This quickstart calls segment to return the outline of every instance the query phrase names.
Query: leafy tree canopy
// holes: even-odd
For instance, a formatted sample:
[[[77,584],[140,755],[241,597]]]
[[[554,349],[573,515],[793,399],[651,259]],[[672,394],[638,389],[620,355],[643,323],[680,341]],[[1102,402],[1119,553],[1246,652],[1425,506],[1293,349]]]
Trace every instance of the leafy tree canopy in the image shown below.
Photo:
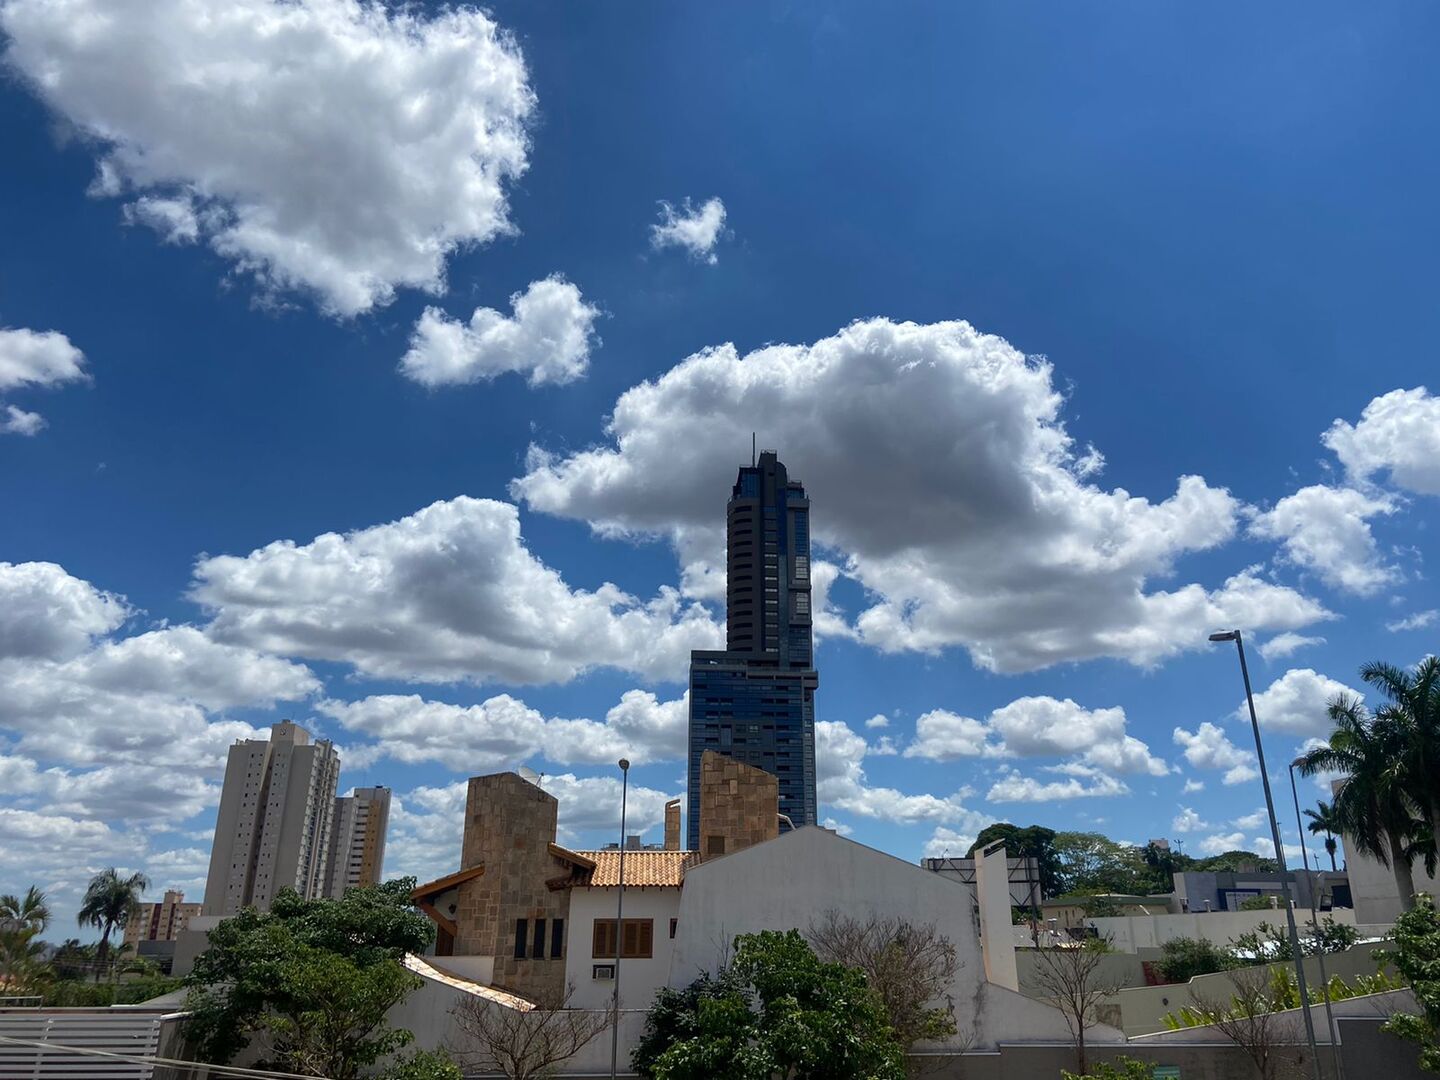
[[[364,889],[350,889],[341,900],[304,900],[291,890],[282,890],[265,915],[250,909],[222,922],[210,932],[209,947],[198,959],[188,981],[189,1032],[202,1061],[228,1063],[260,1031],[268,1034],[283,1069],[344,1080],[410,1041],[410,1033],[387,1028],[384,1014],[421,983],[398,962],[406,952],[422,952],[432,939],[432,924],[408,904],[414,879],[400,879]]]
[[[1396,1014],[1386,1022],[1383,1029],[1420,1045],[1420,1065],[1428,1071],[1440,1072],[1440,916],[1433,899],[1427,894],[1419,894],[1413,908],[1402,914],[1395,924],[1393,949],[1377,951],[1377,958],[1394,966],[1409,983],[1420,1010],[1418,1014]]]
[[[1061,866],[1054,848],[1056,834],[1053,830],[1037,825],[1021,827],[1008,823],[995,823],[984,827],[966,853],[967,857],[973,857],[976,851],[984,848],[997,841],[1005,841],[1007,857],[1026,857],[1035,859],[1038,866],[1042,896],[1036,899],[1042,899],[1057,895],[1061,890]]]
[[[655,1080],[703,1080],[720,1075],[735,1080],[770,1080],[774,1075],[802,1080],[901,1080],[906,1075],[903,1051],[887,1021],[883,1007],[858,970],[820,960],[796,929],[784,933],[768,931],[737,937],[734,963],[716,976],[704,975],[685,990],[661,989],[647,1019],[645,1032],[631,1059],[636,1071]]]

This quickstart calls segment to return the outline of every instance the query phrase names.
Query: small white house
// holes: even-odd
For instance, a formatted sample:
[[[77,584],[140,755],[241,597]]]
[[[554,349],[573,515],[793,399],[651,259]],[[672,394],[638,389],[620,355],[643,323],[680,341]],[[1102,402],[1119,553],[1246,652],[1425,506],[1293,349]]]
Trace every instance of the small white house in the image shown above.
[[[688,870],[698,862],[698,853],[672,850],[627,850],[624,854],[625,883],[618,959],[614,929],[619,888],[620,850],[580,852],[596,865],[586,884],[571,887],[569,945],[566,957],[566,981],[573,989],[573,1008],[605,1008],[612,1003],[618,975],[622,1008],[647,1009],[657,989],[669,983],[684,879]]]

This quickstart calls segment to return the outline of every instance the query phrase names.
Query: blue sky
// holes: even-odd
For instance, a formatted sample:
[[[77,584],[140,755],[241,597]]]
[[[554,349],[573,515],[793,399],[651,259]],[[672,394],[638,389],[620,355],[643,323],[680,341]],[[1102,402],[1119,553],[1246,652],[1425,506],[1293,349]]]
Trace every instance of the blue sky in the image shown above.
[[[1235,658],[1203,643],[1220,624],[1244,627],[1274,762],[1325,731],[1322,703],[1372,657],[1410,664],[1434,647],[1440,603],[1429,568],[1440,511],[1440,403],[1434,395],[1437,75],[1426,50],[1440,16],[1425,4],[1192,11],[1178,4],[858,4],[510,4],[405,14],[333,1],[227,3],[231,17],[202,27],[169,1],[104,5],[87,34],[42,0],[0,2],[7,75],[0,91],[0,598],[0,888],[50,887],[64,911],[93,870],[118,862],[199,896],[226,745],[288,715],[343,747],[342,786],[389,784],[398,796],[387,869],[427,876],[455,868],[465,777],[526,763],[546,773],[570,841],[597,845],[614,835],[614,758],[634,757],[635,813],[651,829],[682,784],[685,654],[717,640],[724,499],[753,429],[809,487],[829,591],[818,654],[822,814],[860,840],[908,858],[962,850],[987,819],[1181,840],[1188,852],[1261,844]]]

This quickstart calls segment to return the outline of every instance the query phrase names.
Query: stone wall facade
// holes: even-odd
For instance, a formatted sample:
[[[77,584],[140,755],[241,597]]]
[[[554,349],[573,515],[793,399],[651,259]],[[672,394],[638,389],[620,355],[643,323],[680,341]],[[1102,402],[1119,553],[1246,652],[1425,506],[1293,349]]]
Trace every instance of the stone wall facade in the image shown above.
[[[460,885],[455,920],[458,931],[454,947],[455,955],[494,956],[493,984],[531,999],[564,993],[565,954],[569,936],[569,890],[548,888],[547,882],[566,875],[570,866],[549,851],[556,835],[558,803],[554,797],[512,772],[472,778],[468,787],[461,866],[466,868],[483,862],[486,872]],[[565,920],[560,957],[550,957],[550,935],[556,918]],[[531,956],[533,931],[537,918],[546,920],[543,956]],[[526,958],[515,958],[516,922],[527,920]]]
[[[779,833],[779,783],[776,776],[715,751],[707,750],[702,756],[699,820],[700,854],[702,858],[732,853],[777,837]]]

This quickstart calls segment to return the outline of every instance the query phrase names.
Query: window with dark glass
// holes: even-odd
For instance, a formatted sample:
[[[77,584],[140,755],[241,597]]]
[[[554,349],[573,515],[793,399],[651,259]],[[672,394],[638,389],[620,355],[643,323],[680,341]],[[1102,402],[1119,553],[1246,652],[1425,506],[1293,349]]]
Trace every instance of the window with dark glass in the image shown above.
[[[555,918],[551,923],[550,958],[555,959],[561,958],[563,952],[564,918]]]
[[[541,959],[545,957],[546,919],[536,919],[534,927],[533,946],[530,954],[532,958]]]
[[[527,931],[527,919],[517,919],[515,928],[514,959],[524,959],[526,955]]]

